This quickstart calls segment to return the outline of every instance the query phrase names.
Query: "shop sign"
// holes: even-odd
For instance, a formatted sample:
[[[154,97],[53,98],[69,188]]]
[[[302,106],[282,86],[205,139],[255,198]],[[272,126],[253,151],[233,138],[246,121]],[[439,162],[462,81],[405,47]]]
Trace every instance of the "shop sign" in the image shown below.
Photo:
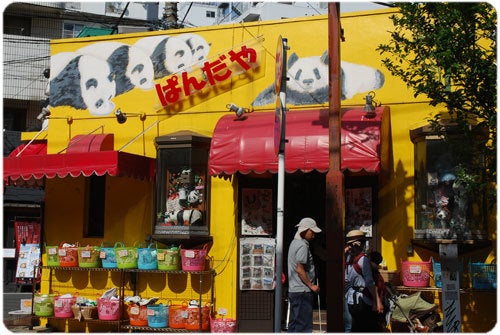
[[[220,85],[224,83],[238,75],[244,74],[260,66],[260,45],[253,46],[255,39],[236,48],[220,54],[215,58],[208,60],[203,63],[193,71],[185,71],[178,74],[174,74],[166,79],[164,83],[157,83],[155,86],[158,97],[163,108],[188,98],[207,88],[212,88]],[[257,42],[262,41],[258,37]]]

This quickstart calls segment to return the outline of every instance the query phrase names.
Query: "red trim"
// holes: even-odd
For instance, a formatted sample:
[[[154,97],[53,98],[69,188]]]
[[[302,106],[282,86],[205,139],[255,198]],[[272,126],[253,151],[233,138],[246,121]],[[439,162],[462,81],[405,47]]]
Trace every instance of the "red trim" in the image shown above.
[[[155,159],[123,152],[110,150],[98,151],[113,147],[113,134],[98,134],[100,135],[78,136],[72,139],[73,145],[68,148],[68,153],[58,154],[46,154],[46,143],[45,152],[41,149],[38,154],[30,153],[29,149],[34,143],[30,144],[18,158],[11,154],[3,159],[3,169],[4,183],[18,185],[24,184],[35,185],[37,180],[45,178],[58,178],[96,175],[101,176],[105,174],[112,176],[122,176],[131,177],[153,181],[155,176]],[[19,152],[25,144],[14,150]],[[79,144],[75,144],[77,139],[80,139]]]

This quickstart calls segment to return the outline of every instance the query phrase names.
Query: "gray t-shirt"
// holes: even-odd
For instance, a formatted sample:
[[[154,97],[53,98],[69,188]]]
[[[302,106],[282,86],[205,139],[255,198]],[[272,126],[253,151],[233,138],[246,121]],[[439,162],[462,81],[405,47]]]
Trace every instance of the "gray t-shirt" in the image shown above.
[[[309,242],[304,239],[293,239],[289,247],[288,256],[288,292],[308,292],[312,291],[302,282],[296,271],[296,267],[298,263],[303,264],[308,277],[313,284],[315,281],[315,269],[312,255],[309,249]]]

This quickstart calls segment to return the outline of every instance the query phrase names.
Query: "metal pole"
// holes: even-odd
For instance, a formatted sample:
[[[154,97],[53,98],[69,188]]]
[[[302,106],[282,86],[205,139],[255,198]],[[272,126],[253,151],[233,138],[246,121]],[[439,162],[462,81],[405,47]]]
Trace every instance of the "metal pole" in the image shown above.
[[[274,328],[276,333],[281,332],[281,316],[282,294],[282,281],[281,281],[283,270],[283,242],[284,208],[284,197],[285,175],[285,154],[284,150],[280,150],[278,157],[278,165],[277,208],[277,221],[276,244],[276,278],[275,301],[275,318],[274,322],[275,326]],[[280,92],[280,96],[282,104],[282,117],[281,132],[282,140],[284,142],[286,118],[286,112],[284,111],[286,104],[286,92]]]

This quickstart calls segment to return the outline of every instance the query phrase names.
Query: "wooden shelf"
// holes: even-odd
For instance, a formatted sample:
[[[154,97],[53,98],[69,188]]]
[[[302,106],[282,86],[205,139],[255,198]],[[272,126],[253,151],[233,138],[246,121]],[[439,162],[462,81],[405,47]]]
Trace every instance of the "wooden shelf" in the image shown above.
[[[439,253],[439,244],[458,244],[458,251],[459,255],[465,254],[482,249],[487,248],[492,246],[492,240],[463,240],[437,239],[412,239],[411,242],[412,245],[418,247],[434,252]]]

